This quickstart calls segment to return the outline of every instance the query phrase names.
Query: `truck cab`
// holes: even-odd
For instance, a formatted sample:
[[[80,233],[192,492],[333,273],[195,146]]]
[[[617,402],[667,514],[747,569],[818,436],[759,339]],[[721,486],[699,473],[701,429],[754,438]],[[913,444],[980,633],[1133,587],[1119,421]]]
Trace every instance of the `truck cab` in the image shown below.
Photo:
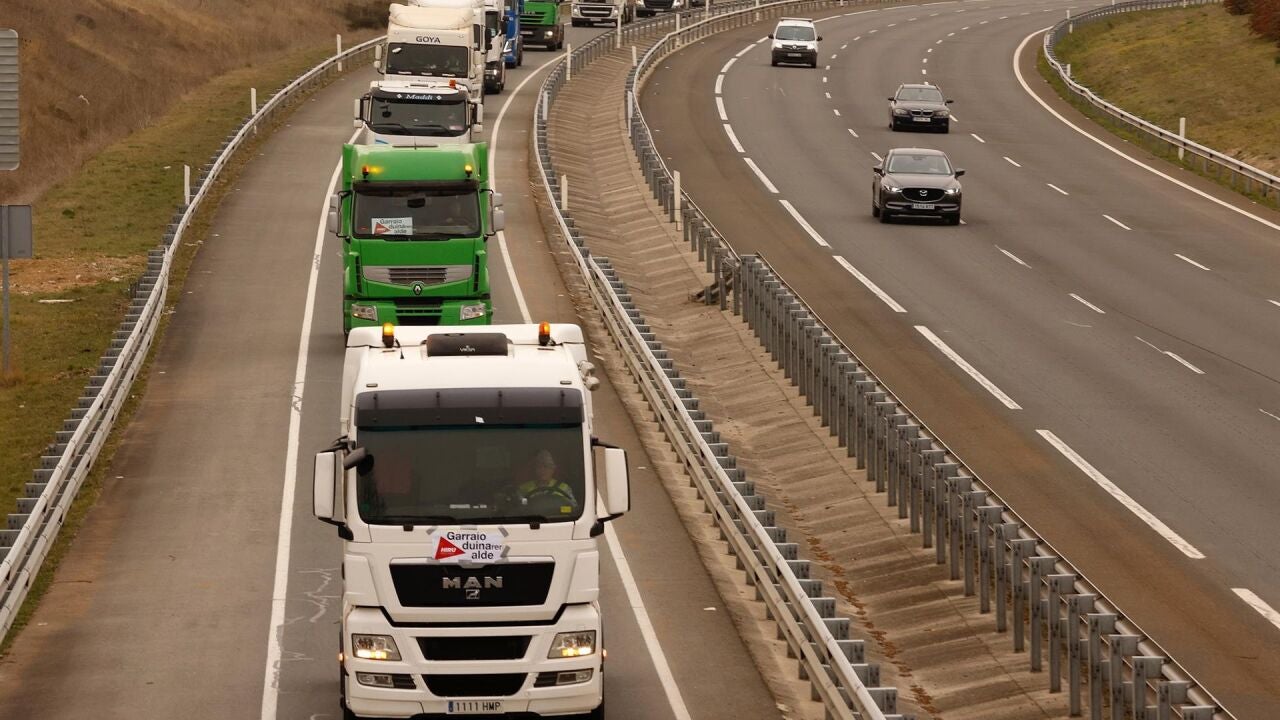
[[[471,10],[480,26],[481,41],[479,47],[483,57],[483,86],[485,93],[498,94],[505,90],[506,72],[506,65],[504,61],[505,19],[501,5],[501,0],[409,0],[412,6],[421,8]]]
[[[467,89],[477,104],[483,102],[486,39],[483,14],[469,3],[464,6],[440,7],[409,6],[393,3],[390,7],[387,37],[379,67],[387,78],[454,81]]]
[[[562,11],[564,0],[524,0],[524,8],[520,17],[520,35],[524,40],[525,45],[538,45],[548,50],[561,50],[564,46],[564,31]]]
[[[357,327],[390,322],[410,326],[435,325],[488,324],[492,313],[485,242],[505,225],[501,194],[490,191],[487,144],[451,144],[403,147],[344,145],[341,190],[330,200],[329,227],[342,241],[344,263],[343,328],[346,333]]]
[[[342,705],[347,717],[411,718],[426,714],[533,714],[540,717],[603,715],[603,662],[598,539],[605,524],[630,510],[626,453],[594,438],[590,391],[597,385],[578,326],[544,323],[535,326],[358,328],[348,337],[342,382],[341,437],[315,460],[312,509],[318,519],[337,526],[343,553],[340,671]]]
[[[369,91],[355,102],[354,127],[364,129],[359,138],[359,144],[369,145],[412,146],[423,144],[469,143],[478,140],[483,129],[480,114],[483,106],[473,102],[467,89],[454,81],[423,81],[395,79],[371,82]]]
[[[627,24],[633,21],[635,16],[635,0],[572,0],[571,22],[574,27],[594,25],[602,22],[612,26],[620,19],[623,24]]]

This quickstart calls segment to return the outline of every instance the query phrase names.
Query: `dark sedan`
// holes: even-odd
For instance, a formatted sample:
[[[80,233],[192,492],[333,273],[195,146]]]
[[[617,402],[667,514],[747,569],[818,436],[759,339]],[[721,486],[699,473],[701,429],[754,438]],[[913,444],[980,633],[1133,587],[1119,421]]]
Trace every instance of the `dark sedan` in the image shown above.
[[[937,129],[944,133],[949,132],[950,118],[950,109],[946,106],[954,101],[945,98],[937,86],[925,84],[903,84],[898,89],[894,96],[889,98],[889,128],[894,131],[905,128]]]
[[[946,154],[938,150],[914,148],[897,148],[889,151],[882,163],[874,168],[872,188],[872,215],[885,223],[898,216],[936,217],[954,225],[959,224],[961,219],[961,184],[956,180],[964,174],[964,170],[954,168]]]

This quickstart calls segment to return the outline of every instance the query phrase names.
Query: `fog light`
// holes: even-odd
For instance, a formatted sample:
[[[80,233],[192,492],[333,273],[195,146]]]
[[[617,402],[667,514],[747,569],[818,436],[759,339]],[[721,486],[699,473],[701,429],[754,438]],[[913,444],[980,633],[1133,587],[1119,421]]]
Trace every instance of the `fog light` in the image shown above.
[[[376,673],[356,672],[356,678],[358,683],[366,686],[384,688],[394,688],[394,680],[392,674],[380,673]]]
[[[559,672],[556,677],[556,686],[585,683],[591,679],[593,671],[592,669],[582,669],[584,670],[566,671]]]

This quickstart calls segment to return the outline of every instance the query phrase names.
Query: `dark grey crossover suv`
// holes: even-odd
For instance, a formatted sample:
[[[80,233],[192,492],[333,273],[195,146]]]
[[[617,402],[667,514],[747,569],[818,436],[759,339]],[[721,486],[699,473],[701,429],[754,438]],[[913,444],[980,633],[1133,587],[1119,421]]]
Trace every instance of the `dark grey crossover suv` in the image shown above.
[[[950,224],[959,224],[961,217],[961,185],[957,179],[964,174],[964,170],[954,168],[946,154],[938,150],[914,148],[897,148],[889,151],[881,164],[875,167],[872,184],[872,215],[885,223],[898,216],[938,217]]]
[[[949,132],[950,118],[950,111],[947,105],[953,101],[946,99],[937,86],[926,84],[902,84],[893,97],[889,97],[889,126],[892,131],[907,128],[937,129],[944,133]]]

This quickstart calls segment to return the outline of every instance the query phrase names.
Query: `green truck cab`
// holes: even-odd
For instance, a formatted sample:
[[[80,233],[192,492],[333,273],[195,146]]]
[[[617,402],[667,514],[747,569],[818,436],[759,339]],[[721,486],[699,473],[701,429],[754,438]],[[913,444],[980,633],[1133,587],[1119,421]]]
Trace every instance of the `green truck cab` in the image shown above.
[[[563,16],[561,9],[564,3],[560,0],[525,0],[523,9],[520,14],[520,35],[526,46],[531,44],[542,46],[549,50],[561,50],[564,45],[564,33]]]
[[[345,333],[356,327],[393,323],[397,325],[488,325],[492,315],[486,245],[487,238],[502,230],[505,222],[501,195],[489,189],[488,147],[486,143],[414,147],[343,145],[342,189],[330,201],[329,228],[342,241],[344,262],[343,316]]]

